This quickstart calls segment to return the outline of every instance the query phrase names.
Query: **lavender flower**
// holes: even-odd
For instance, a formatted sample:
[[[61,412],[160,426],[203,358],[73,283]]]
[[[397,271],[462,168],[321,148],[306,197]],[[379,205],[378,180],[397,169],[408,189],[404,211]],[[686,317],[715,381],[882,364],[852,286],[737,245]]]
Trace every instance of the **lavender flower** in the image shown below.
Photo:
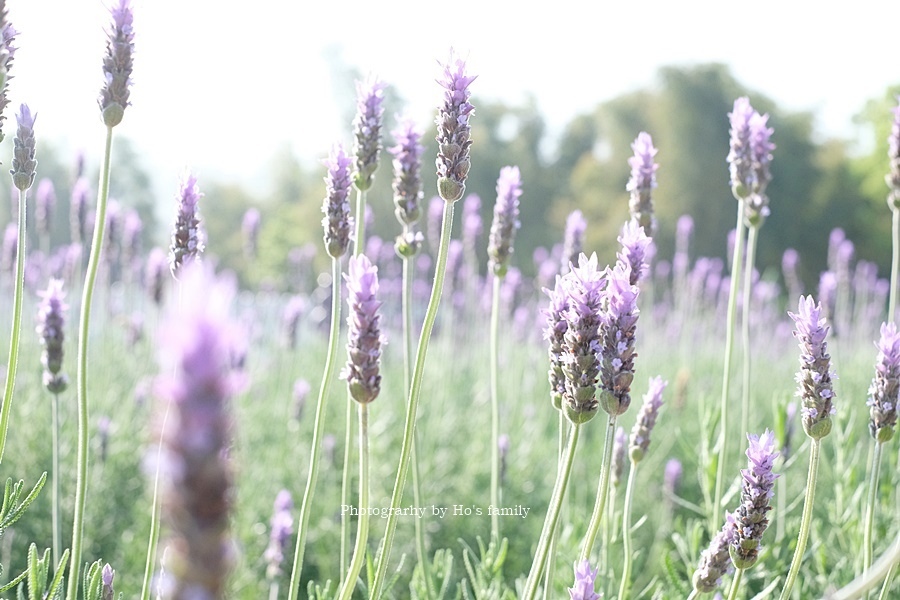
[[[730,166],[730,172],[732,191],[736,198],[745,198],[751,193],[753,186],[753,161],[751,120],[755,112],[746,96],[735,100],[733,110],[729,115],[730,123],[730,149],[727,159]]]
[[[43,376],[43,384],[51,393],[58,394],[64,392],[68,385],[68,377],[61,372],[64,353],[64,337],[65,313],[68,307],[64,300],[63,282],[58,279],[51,279],[46,290],[40,294],[42,300],[38,308],[37,318],[38,322],[37,329],[43,347],[41,361],[44,369]]]
[[[311,391],[311,386],[307,380],[300,378],[295,380],[293,387],[293,416],[295,420],[299,421],[301,420],[308,396]]]
[[[197,260],[204,249],[203,237],[199,226],[200,222],[198,206],[200,198],[204,195],[199,191],[196,178],[192,173],[186,173],[183,177],[181,182],[178,197],[178,210],[171,237],[169,260],[170,269],[173,276],[177,276],[184,263]]]
[[[889,206],[893,209],[900,209],[900,105],[892,108],[893,118],[890,134],[888,138],[889,149],[888,154],[890,164],[889,173],[886,177],[886,181],[890,189],[887,200]],[[900,95],[896,99],[900,104]],[[0,102],[0,111],[4,105]]]
[[[584,239],[587,223],[581,211],[575,210],[569,214],[567,218],[563,242],[561,266],[560,273],[565,274],[569,269],[571,264],[576,261],[579,254],[583,251]]]
[[[56,202],[56,198],[54,186],[52,180],[43,177],[39,182],[35,199],[35,223],[37,231],[44,236],[49,236],[51,231],[53,210]]]
[[[14,142],[13,156],[11,173],[14,186],[21,191],[27,191],[33,183],[37,164],[35,157],[35,148],[34,125],[36,115],[33,116],[27,104],[21,104],[19,111],[16,115],[17,125],[17,132]]]
[[[129,99],[133,66],[134,39],[133,24],[133,14],[130,0],[119,0],[118,4],[112,7],[112,27],[108,32],[107,53],[103,61],[103,69],[105,81],[100,94],[99,101],[103,122],[107,127],[112,128],[121,122],[126,107],[130,105]]]
[[[469,149],[471,145],[469,119],[475,108],[469,102],[470,92],[467,88],[476,77],[465,75],[465,61],[457,56],[452,50],[449,61],[443,65],[444,77],[439,83],[445,88],[444,103],[439,109],[436,120],[437,128],[438,155],[436,161],[437,185],[440,196],[447,202],[454,202],[462,198],[465,188],[465,183],[470,167]]]
[[[115,594],[113,584],[115,573],[110,564],[106,563],[102,569],[101,574],[101,600],[112,600],[115,598]]]
[[[344,277],[347,284],[349,313],[347,320],[348,326],[348,362],[340,377],[347,380],[350,394],[357,402],[368,403],[374,400],[380,392],[381,375],[379,374],[381,350],[384,339],[380,332],[378,308],[382,305],[376,298],[378,291],[377,269],[363,253],[350,258],[348,272]]]
[[[251,259],[255,257],[257,253],[258,242],[260,223],[260,213],[258,209],[251,207],[245,213],[242,220],[242,231],[244,243],[244,255]]]
[[[467,256],[475,256],[478,241],[483,232],[483,224],[480,212],[482,203],[479,195],[472,193],[467,196],[463,204],[462,227],[462,243]]]
[[[664,476],[663,491],[669,495],[674,496],[680,483],[683,472],[683,467],[681,462],[677,458],[672,458],[667,461],[664,470]]]
[[[648,270],[648,258],[649,250],[653,239],[647,236],[643,227],[633,220],[626,223],[623,228],[622,233],[617,239],[622,246],[621,250],[617,255],[619,261],[630,268],[630,276],[629,281],[631,285],[637,285],[645,277]]]
[[[385,85],[374,77],[370,76],[365,81],[357,82],[357,112],[354,120],[355,140],[354,149],[356,164],[356,170],[354,176],[354,185],[363,192],[371,187],[374,173],[378,165],[378,157],[381,147],[380,133],[382,125],[383,111],[383,92]]]
[[[618,486],[621,481],[624,469],[625,459],[625,454],[628,438],[623,427],[619,426],[616,430],[614,439],[611,470],[612,481],[614,486]]]
[[[79,177],[73,186],[72,191],[70,209],[71,234],[73,242],[78,242],[83,243],[86,239],[88,199],[90,192],[90,186],[87,180],[83,177]]]
[[[743,569],[751,567],[758,559],[761,538],[768,525],[767,513],[771,510],[770,501],[773,496],[775,480],[778,476],[772,472],[775,458],[780,454],[775,450],[775,437],[773,432],[767,429],[761,436],[748,434],[749,446],[747,453],[749,467],[741,470],[743,481],[740,506],[734,514],[734,534],[730,546],[730,556],[736,568]]]
[[[520,173],[517,166],[507,166],[502,168],[496,185],[497,199],[494,209],[494,216],[489,236],[488,252],[490,269],[497,277],[502,277],[506,274],[509,260],[513,252],[513,247],[515,232],[520,226],[519,217],[519,198],[522,194]]]
[[[630,438],[629,455],[632,462],[637,463],[642,460],[649,446],[651,434],[656,422],[659,410],[663,403],[662,394],[668,382],[657,376],[650,379],[648,391],[644,396],[644,400],[637,417]]]
[[[393,157],[394,180],[392,184],[395,208],[395,214],[400,223],[404,225],[411,225],[417,222],[421,215],[421,204],[423,197],[421,177],[421,158],[425,148],[420,142],[422,133],[411,119],[404,119],[392,133],[397,145],[388,149]]]
[[[274,504],[274,511],[270,523],[271,528],[269,544],[264,553],[264,558],[267,564],[267,577],[271,580],[280,576],[282,572],[281,567],[284,560],[284,552],[290,537],[293,532],[293,519],[291,513],[293,502],[289,491],[283,489],[277,494]]]
[[[624,413],[630,405],[630,386],[634,377],[634,359],[637,355],[634,348],[636,324],[639,314],[637,307],[638,288],[630,283],[631,275],[629,267],[618,262],[613,269],[608,271],[606,278],[608,283],[604,294],[605,300],[605,309],[600,314],[601,322],[599,352],[601,359],[599,403],[601,407],[610,415],[619,415]]]
[[[324,240],[327,252],[332,258],[341,258],[347,251],[351,238],[352,222],[348,197],[351,184],[349,170],[351,160],[345,153],[341,144],[336,144],[332,149],[329,158],[325,162],[328,172],[325,178],[326,186],[326,196],[323,203],[322,211],[325,215],[322,222],[325,231]]]
[[[643,229],[647,236],[654,236],[656,229],[656,224],[651,194],[653,189],[657,187],[656,176],[658,165],[654,162],[654,158],[658,151],[653,145],[651,136],[645,132],[641,132],[631,146],[635,155],[627,160],[631,168],[631,175],[626,187],[626,191],[630,192],[629,208],[633,221],[640,225]]]
[[[12,64],[16,49],[13,45],[14,38],[18,33],[14,27],[7,21],[7,14],[4,1],[4,6],[0,8],[0,129],[5,118],[2,114],[10,101],[8,97],[9,81],[12,77],[9,73]],[[5,138],[4,134],[0,130],[0,142]]]
[[[894,323],[882,323],[880,331],[880,339],[876,346],[878,350],[875,368],[875,375],[868,390],[869,398],[867,404],[870,408],[870,416],[869,431],[873,438],[882,443],[890,440],[893,436],[897,418],[897,405],[900,392],[900,333]]]
[[[296,347],[297,335],[300,318],[306,309],[306,301],[304,297],[296,295],[290,298],[285,306],[282,315],[282,319],[284,338],[287,347],[293,349]]]
[[[585,559],[574,565],[575,579],[573,587],[568,589],[570,600],[599,600],[602,596],[596,593],[594,589],[598,569],[591,569],[589,561]]]
[[[701,553],[699,565],[693,576],[692,581],[694,589],[702,593],[709,593],[715,591],[721,584],[721,577],[733,568],[729,550],[736,534],[734,516],[726,511],[724,527],[713,537],[708,548]]]
[[[545,311],[546,319],[546,326],[543,333],[544,339],[548,341],[548,351],[550,366],[548,377],[550,384],[551,401],[555,409],[561,409],[562,401],[565,394],[565,376],[564,372],[565,356],[565,334],[569,327],[565,315],[569,307],[569,296],[566,287],[566,281],[557,275],[555,288],[551,290],[546,289],[542,290],[550,297],[549,308]]]
[[[154,247],[149,254],[146,262],[144,286],[157,306],[162,304],[163,297],[166,278],[165,273],[168,269],[165,251],[158,247]]]
[[[800,297],[798,314],[788,313],[797,326],[793,336],[799,340],[800,353],[800,369],[796,377],[799,386],[798,394],[802,402],[801,416],[804,429],[811,438],[818,440],[828,435],[832,427],[831,416],[835,411],[833,405],[834,393],[832,387],[833,374],[825,340],[829,329],[823,316],[821,304],[815,304],[812,296]]]

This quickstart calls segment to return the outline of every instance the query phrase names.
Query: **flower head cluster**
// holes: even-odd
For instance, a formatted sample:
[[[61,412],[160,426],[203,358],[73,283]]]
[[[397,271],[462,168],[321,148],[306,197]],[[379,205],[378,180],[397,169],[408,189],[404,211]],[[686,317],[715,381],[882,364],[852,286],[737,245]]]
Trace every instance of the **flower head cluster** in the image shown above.
[[[740,506],[734,514],[734,526],[735,532],[730,547],[730,554],[735,567],[742,569],[750,568],[757,561],[762,536],[768,525],[767,513],[771,510],[770,501],[773,496],[775,480],[778,476],[772,472],[775,458],[780,454],[775,450],[775,437],[773,432],[767,429],[761,436],[748,434],[749,447],[746,452],[749,468],[741,470],[743,481]]]
[[[110,564],[106,563],[102,569],[101,574],[101,600],[113,600],[115,597],[115,593],[113,584],[115,573]]]
[[[831,417],[835,410],[833,406],[834,393],[832,383],[834,377],[825,339],[829,329],[826,323],[821,304],[816,304],[811,296],[800,297],[798,314],[788,313],[795,323],[794,337],[799,340],[800,354],[800,369],[795,377],[799,385],[798,394],[802,403],[801,417],[805,432],[813,439],[821,439],[829,434],[832,426]]]
[[[204,249],[203,235],[200,229],[199,206],[199,201],[203,194],[199,191],[196,176],[188,172],[183,176],[177,198],[178,204],[178,209],[171,237],[169,260],[170,269],[173,276],[177,276],[179,271],[185,263],[198,260]]]
[[[775,146],[770,140],[773,130],[767,126],[768,115],[762,115],[753,109],[747,97],[742,97],[735,100],[733,111],[729,115],[731,127],[730,134],[730,149],[727,159],[729,163],[732,191],[736,198],[746,200],[744,219],[749,226],[760,226],[769,212],[766,188],[771,178],[769,167]]]
[[[633,428],[630,439],[629,454],[632,462],[637,463],[642,460],[649,446],[651,434],[656,422],[659,410],[663,403],[662,394],[668,383],[658,376],[650,379],[648,392],[644,395],[644,399]]]
[[[564,274],[569,270],[571,263],[576,262],[578,255],[583,251],[584,239],[587,226],[587,222],[580,210],[576,210],[568,215],[565,228],[560,272]]]
[[[356,171],[354,175],[354,184],[360,190],[365,191],[371,187],[373,177],[378,165],[379,154],[381,147],[381,131],[383,115],[384,84],[374,77],[369,76],[365,81],[357,81],[357,111],[354,121],[355,138],[354,149],[356,160]]]
[[[724,526],[713,538],[708,548],[701,553],[699,565],[693,576],[692,581],[694,589],[702,593],[714,592],[721,584],[721,578],[733,568],[729,550],[735,535],[734,516],[726,512]]]
[[[392,183],[395,208],[395,214],[400,223],[407,226],[416,223],[421,215],[421,203],[423,196],[421,177],[421,159],[425,148],[420,142],[422,133],[410,118],[402,121],[392,133],[397,145],[388,149],[393,157],[394,179]]]
[[[439,109],[436,119],[437,129],[438,155],[436,159],[437,184],[439,195],[447,202],[454,202],[462,198],[470,165],[469,151],[471,144],[469,118],[475,107],[468,101],[471,93],[467,88],[476,77],[465,74],[465,61],[451,52],[450,60],[443,67],[443,79],[438,82],[444,89],[444,102]]]
[[[631,168],[631,175],[625,189],[630,193],[629,208],[633,220],[643,229],[647,236],[654,236],[656,228],[652,199],[652,190],[657,187],[656,176],[658,164],[654,162],[654,158],[658,151],[653,145],[651,136],[645,132],[641,132],[631,146],[635,154],[627,160]]]
[[[888,204],[893,209],[900,209],[900,105],[892,108],[893,118],[890,134],[888,140],[889,174],[885,177],[890,190],[888,197]],[[896,99],[900,103],[900,95]],[[2,104],[0,104],[0,110],[2,110]]]
[[[264,558],[267,564],[267,576],[270,580],[278,577],[281,573],[281,566],[284,560],[284,551],[291,535],[293,530],[293,518],[291,514],[293,507],[293,502],[290,492],[283,489],[277,494],[274,504],[274,510],[270,524],[271,528],[269,544],[264,553]]]
[[[134,39],[133,24],[133,12],[129,0],[120,0],[112,8],[112,26],[108,33],[107,53],[103,61],[103,69],[105,80],[99,98],[99,103],[104,123],[107,127],[113,127],[121,122],[126,107],[130,104],[129,99],[133,66]]]
[[[519,216],[519,199],[522,193],[520,172],[517,166],[507,166],[502,168],[496,185],[497,197],[494,209],[494,215],[489,236],[488,253],[490,270],[497,276],[501,277],[506,274],[509,260],[513,252],[514,239],[516,230],[520,227]]]
[[[90,194],[90,185],[85,177],[79,177],[74,183],[71,194],[70,207],[70,213],[71,233],[73,241],[83,243],[87,240],[87,225],[88,197]]]
[[[624,413],[630,405],[630,387],[634,377],[635,339],[636,325],[639,314],[637,307],[638,287],[630,283],[631,277],[630,267],[619,262],[607,274],[607,286],[605,290],[605,308],[601,313],[601,337],[599,350],[601,356],[600,389],[599,399],[601,407],[610,415],[619,415]]]
[[[378,310],[381,304],[377,299],[378,287],[377,269],[364,254],[351,257],[345,279],[347,284],[349,313],[347,318],[348,328],[348,362],[340,376],[347,380],[351,397],[359,403],[369,403],[379,395],[381,382],[380,367],[381,347],[384,341],[380,331],[380,317]]]
[[[322,221],[324,232],[324,241],[328,254],[334,258],[339,258],[346,253],[351,240],[352,220],[350,214],[349,191],[351,186],[349,168],[352,159],[347,156],[340,144],[336,144],[332,149],[329,157],[325,162],[328,171],[325,178],[326,188],[326,196],[323,203],[322,211],[325,215]]]
[[[630,267],[630,280],[631,285],[637,285],[646,274],[648,270],[648,250],[652,243],[652,239],[646,235],[645,229],[633,220],[626,223],[618,240],[622,247],[617,256],[619,262]]]
[[[549,307],[545,310],[546,324],[543,334],[544,339],[548,342],[548,351],[550,366],[548,373],[552,405],[557,409],[561,409],[563,398],[565,394],[564,358],[565,348],[565,335],[569,325],[564,316],[569,307],[569,296],[565,287],[566,283],[561,277],[557,275],[555,288],[551,290],[545,288],[544,292],[550,297]]]
[[[589,561],[585,559],[580,562],[575,562],[574,567],[575,579],[573,587],[568,589],[570,600],[599,600],[602,596],[595,592],[595,580],[597,576],[598,569],[591,569]]]
[[[27,104],[22,104],[16,116],[17,124],[17,132],[15,136],[11,174],[14,186],[21,191],[27,191],[34,182],[36,171],[34,126],[36,115],[33,116]]]
[[[880,331],[880,339],[876,346],[878,350],[875,368],[875,375],[869,388],[869,399],[866,404],[870,407],[870,417],[869,430],[871,435],[880,442],[889,441],[893,436],[897,418],[897,405],[900,394],[900,333],[894,323],[882,323]]]
[[[2,124],[5,119],[3,113],[10,101],[8,97],[9,85],[9,81],[13,77],[9,74],[15,54],[16,48],[13,44],[14,39],[18,33],[14,27],[8,22],[5,5],[0,8],[0,128],[2,128]],[[5,138],[1,130],[0,131],[0,142]]]
[[[37,329],[43,349],[41,359],[44,370],[43,375],[43,384],[51,393],[58,394],[64,391],[68,385],[68,377],[61,372],[64,353],[63,345],[64,341],[65,312],[68,308],[64,301],[63,281],[58,279],[51,279],[47,289],[40,294],[42,299],[38,309],[37,318],[38,322]]]

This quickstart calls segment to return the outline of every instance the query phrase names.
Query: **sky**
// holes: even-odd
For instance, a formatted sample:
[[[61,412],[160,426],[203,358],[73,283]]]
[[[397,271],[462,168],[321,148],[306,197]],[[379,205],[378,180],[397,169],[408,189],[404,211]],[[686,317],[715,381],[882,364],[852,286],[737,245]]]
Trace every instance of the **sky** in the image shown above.
[[[479,76],[471,86],[474,96],[516,104],[533,95],[551,130],[558,131],[575,115],[591,110],[598,103],[634,89],[655,85],[659,66],[722,62],[728,64],[738,81],[769,96],[785,109],[814,112],[819,135],[855,136],[850,118],[871,98],[881,96],[889,85],[900,83],[895,29],[900,21],[900,1],[860,0],[826,9],[820,1],[758,0],[752,3],[706,0],[621,2],[565,0],[531,4],[490,0],[439,2],[405,0],[321,2],[293,0],[214,1],[210,0],[133,0],[136,51],[132,103],[116,133],[133,139],[162,194],[175,193],[179,175],[187,168],[205,176],[264,186],[267,163],[278,150],[289,146],[303,161],[323,159],[333,142],[351,143],[335,101],[335,82],[328,57],[336,55],[362,73],[376,74],[406,101],[407,112],[428,128],[441,97],[438,60],[446,60],[451,46],[467,59],[470,72]],[[10,20],[20,32],[11,85],[12,108],[25,101],[38,115],[36,133],[68,151],[84,150],[90,166],[99,163],[104,133],[97,106],[110,0],[6,0]]]

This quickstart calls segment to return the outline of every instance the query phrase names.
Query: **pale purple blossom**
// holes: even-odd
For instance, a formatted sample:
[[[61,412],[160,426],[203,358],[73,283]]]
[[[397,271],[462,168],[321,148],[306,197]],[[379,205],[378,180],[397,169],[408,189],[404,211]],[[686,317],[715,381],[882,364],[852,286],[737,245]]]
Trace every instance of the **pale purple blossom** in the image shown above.
[[[349,168],[352,161],[339,143],[332,147],[329,158],[325,162],[327,173],[325,178],[326,188],[326,196],[323,202],[322,212],[326,215],[322,221],[324,232],[324,241],[328,254],[333,258],[340,258],[346,253],[350,243],[353,223],[350,213],[349,193],[351,184]]]
[[[113,600],[115,597],[115,592],[113,586],[115,572],[109,563],[106,563],[101,571],[101,595],[100,600]]]
[[[406,118],[392,132],[396,145],[388,149],[393,157],[393,166],[394,176],[392,185],[395,210],[395,215],[401,224],[408,226],[417,222],[421,215],[421,204],[423,197],[421,174],[421,161],[424,148],[420,141],[423,134],[413,120]]]
[[[21,104],[19,111],[16,115],[17,125],[17,132],[14,140],[14,144],[11,174],[14,186],[21,191],[27,191],[34,182],[36,171],[34,126],[36,115],[33,115],[26,104]]]
[[[282,489],[276,496],[273,513],[270,523],[270,541],[263,555],[267,565],[266,576],[271,580],[280,576],[282,572],[282,564],[285,558],[284,553],[293,530],[293,518],[291,512],[293,508],[293,501],[289,490]]]
[[[769,523],[767,515],[771,508],[770,501],[774,494],[775,480],[779,475],[773,473],[774,462],[779,454],[775,449],[775,437],[773,432],[767,429],[761,436],[748,433],[749,446],[746,452],[749,468],[740,470],[743,479],[740,506],[734,514],[734,536],[731,541],[730,554],[736,568],[745,569],[751,567],[758,559],[762,536]]]
[[[370,403],[379,395],[381,382],[380,367],[381,348],[384,342],[380,327],[380,315],[378,310],[381,305],[377,298],[378,286],[377,267],[373,265],[364,253],[351,257],[348,266],[348,273],[344,275],[347,286],[349,314],[347,318],[348,330],[348,361],[340,376],[347,381],[351,397],[359,403]]]
[[[37,192],[35,198],[35,223],[38,233],[48,238],[51,232],[53,212],[56,202],[56,196],[53,182],[48,178],[43,178],[38,182]]]
[[[672,496],[676,494],[679,485],[682,477],[683,471],[682,463],[676,458],[671,458],[666,463],[664,470],[664,477],[663,488],[664,492]]]
[[[630,283],[631,275],[630,268],[619,261],[606,275],[607,286],[604,291],[605,309],[600,314],[601,321],[599,353],[601,358],[599,403],[601,407],[610,415],[619,415],[624,413],[630,405],[630,387],[634,377],[635,339],[636,325],[639,314],[637,303],[640,288]]]
[[[732,190],[736,198],[745,198],[751,193],[753,186],[753,161],[751,120],[755,112],[752,107],[748,97],[741,97],[735,100],[732,112],[729,113],[730,127],[730,149],[727,159],[730,166],[730,174]]]
[[[522,193],[522,184],[520,172],[518,166],[507,166],[502,168],[496,185],[497,199],[494,208],[494,215],[490,232],[488,245],[489,267],[492,273],[497,276],[502,277],[506,274],[510,258],[513,253],[515,233],[520,226],[519,217],[519,199]]]
[[[629,207],[632,219],[643,229],[647,236],[651,237],[655,234],[656,226],[652,196],[652,190],[657,187],[656,176],[658,164],[654,162],[654,158],[658,151],[653,145],[651,135],[641,131],[632,145],[634,155],[627,160],[631,168],[631,175],[625,189],[630,193]]]
[[[65,294],[62,280],[56,279],[51,279],[46,290],[40,294],[41,300],[38,309],[37,319],[38,323],[37,329],[42,347],[41,362],[44,370],[42,378],[44,386],[52,393],[58,394],[66,390],[68,385],[68,377],[62,372],[62,363],[64,355],[64,338],[65,314],[69,306],[64,302]]]
[[[10,101],[8,97],[9,87],[9,82],[12,78],[10,72],[15,54],[16,48],[13,44],[15,38],[18,32],[7,19],[7,12],[4,6],[0,11],[0,79],[0,113],[0,128],[2,128],[2,124],[5,119],[3,113]],[[0,142],[5,138],[4,134],[0,131]]]
[[[144,286],[156,305],[161,306],[163,299],[166,282],[166,273],[169,269],[165,251],[158,247],[154,247],[147,256],[144,274]]]
[[[113,127],[121,122],[126,107],[130,105],[129,101],[134,50],[133,13],[129,0],[120,0],[111,8],[112,18],[112,26],[108,32],[107,53],[103,60],[104,83],[100,94],[99,103],[104,123],[107,127]]]
[[[581,254],[584,248],[584,239],[587,226],[587,222],[580,210],[574,210],[568,215],[565,228],[562,252],[560,273],[565,274],[570,269],[570,265],[577,260],[578,255]]]
[[[692,580],[694,589],[702,593],[714,592],[721,584],[722,576],[734,569],[730,556],[729,548],[735,536],[735,520],[732,514],[725,512],[725,523],[722,528],[712,539],[708,548],[701,553],[698,569],[694,573]]]
[[[87,221],[88,203],[90,192],[90,185],[85,177],[79,177],[73,186],[71,194],[70,215],[72,242],[83,243],[87,240]]]
[[[259,210],[254,207],[250,207],[245,212],[242,221],[242,225],[243,247],[245,256],[251,259],[255,258],[257,254],[261,215]]]
[[[900,394],[900,334],[895,323],[882,323],[880,330],[880,338],[876,346],[878,350],[875,367],[875,374],[868,391],[869,398],[867,404],[870,408],[869,433],[879,442],[887,442],[892,438],[897,420],[897,405]]]
[[[836,411],[833,405],[835,396],[832,385],[834,377],[825,339],[829,329],[821,304],[816,304],[812,296],[800,297],[798,313],[788,313],[795,323],[794,337],[798,340],[800,351],[800,369],[795,377],[799,385],[797,394],[802,402],[801,416],[804,429],[811,438],[820,439],[828,435],[832,428],[831,417]]]
[[[645,278],[648,270],[650,247],[652,243],[652,238],[648,237],[643,227],[636,220],[625,222],[621,235],[617,238],[622,247],[616,256],[620,262],[630,268],[630,285],[638,285],[641,280]]]
[[[885,177],[890,190],[887,200],[892,209],[900,209],[900,105],[892,108],[893,117],[890,133],[888,139],[889,174]],[[900,104],[900,95],[896,99]],[[0,104],[0,110],[2,110],[2,104]]]
[[[629,455],[632,462],[637,463],[641,461],[648,450],[652,431],[655,426],[659,410],[663,403],[662,394],[668,383],[658,376],[650,378],[647,392],[644,396],[642,405],[638,413],[630,438]]]
[[[375,77],[371,75],[363,81],[357,81],[356,85],[357,93],[357,111],[354,120],[354,140],[355,170],[353,178],[355,186],[362,191],[368,190],[371,186],[374,174],[378,166],[379,153],[381,149],[381,131],[383,115],[384,84]]]
[[[185,263],[199,260],[200,256],[204,249],[203,235],[200,228],[199,202],[203,194],[199,191],[196,176],[187,171],[182,178],[176,198],[178,204],[175,222],[171,236],[169,259],[169,265],[173,276],[177,276],[179,271]]]
[[[483,223],[480,212],[481,208],[481,199],[479,195],[473,193],[466,196],[463,204],[462,225],[462,240],[464,249],[468,256],[472,256],[475,254],[479,239],[483,232]]]
[[[543,337],[548,343],[548,351],[550,366],[548,373],[550,388],[551,402],[556,409],[560,409],[565,392],[564,356],[565,350],[565,335],[568,328],[568,323],[565,316],[569,306],[569,297],[565,281],[558,275],[555,286],[553,290],[546,289],[542,290],[550,297],[549,306],[544,312],[546,319],[546,326],[543,333]]]
[[[437,82],[444,88],[444,101],[439,109],[436,119],[437,129],[438,155],[436,159],[437,185],[440,196],[447,202],[454,202],[462,198],[470,165],[469,151],[471,144],[469,118],[475,107],[468,101],[471,93],[468,87],[476,77],[465,74],[465,61],[451,50],[450,57],[447,63],[443,64],[443,78]]]
[[[599,569],[591,569],[589,561],[585,559],[580,562],[576,562],[574,566],[575,579],[573,587],[568,589],[570,600],[599,600],[602,596],[595,592],[595,580]]]

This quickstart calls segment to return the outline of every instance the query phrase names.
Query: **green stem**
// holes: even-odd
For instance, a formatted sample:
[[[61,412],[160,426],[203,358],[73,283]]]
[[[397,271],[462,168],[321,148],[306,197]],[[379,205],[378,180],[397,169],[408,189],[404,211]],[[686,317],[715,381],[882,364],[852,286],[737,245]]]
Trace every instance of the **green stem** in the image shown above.
[[[385,536],[382,542],[376,574],[372,584],[370,598],[377,600],[384,584],[396,526],[398,509],[402,500],[406,477],[409,465],[426,357],[431,334],[437,315],[443,288],[450,239],[451,235],[454,203],[445,201],[440,241],[433,285],[419,340],[411,383],[404,429],[404,434],[397,474],[391,500],[391,510],[386,523]]]
[[[742,395],[741,433],[746,434],[749,430],[751,375],[751,358],[750,325],[752,281],[754,268],[759,226],[749,226],[748,241],[744,271],[743,298],[741,319],[742,323],[743,374]]]
[[[539,540],[534,560],[526,582],[524,593],[522,597],[526,600],[531,600],[535,597],[541,576],[544,571],[551,538],[554,534],[574,461],[574,457],[581,426],[574,423],[571,428],[564,459],[559,463],[557,476],[547,513]]]
[[[559,534],[559,528],[555,529],[551,538],[548,553],[547,566],[545,574],[545,583],[543,593],[544,600],[550,600],[552,595],[553,579],[557,549],[557,545]],[[562,461],[564,455],[566,439],[566,427],[567,421],[562,410],[558,410],[558,463]]]
[[[618,598],[624,600],[629,589],[633,558],[632,542],[630,529],[631,527],[631,513],[634,484],[638,463],[632,461],[626,486],[626,493],[622,520],[623,528],[622,532],[624,556],[624,563]]]
[[[26,237],[26,192],[19,189],[18,230],[15,283],[14,304],[9,356],[2,408],[0,408],[0,462],[2,462],[7,436],[17,369],[22,308],[24,291],[24,263],[26,251],[25,245]]]
[[[690,594],[687,599],[688,600],[695,600],[699,597],[700,593],[697,589],[692,589],[691,593]]]
[[[113,131],[112,127],[107,127],[105,150],[101,173],[93,236],[82,297],[79,325],[79,335],[77,349],[77,381],[78,423],[76,467],[76,485],[73,521],[72,550],[70,557],[66,600],[75,600],[77,596],[82,558],[82,540],[86,499],[88,455],[88,435],[89,409],[87,393],[87,362],[90,315],[94,289],[99,265],[104,236],[109,185],[112,141]]]
[[[728,401],[730,384],[731,366],[734,337],[733,333],[734,327],[738,287],[741,271],[744,237],[743,215],[744,211],[744,200],[739,198],[738,203],[731,277],[731,283],[726,322],[726,335],[720,417],[720,431],[717,447],[718,451],[715,488],[713,502],[709,516],[712,529],[716,529],[716,521],[720,518],[720,514],[725,476],[725,466],[727,456],[728,430]]]
[[[341,267],[339,258],[332,258],[332,295],[331,318],[327,356],[317,402],[313,430],[312,446],[307,481],[301,503],[298,521],[298,532],[288,595],[289,600],[295,600],[299,591],[301,574],[310,513],[318,475],[321,451],[321,441],[326,410],[325,405],[332,380],[333,368],[337,353],[339,332],[340,332],[341,290],[340,279]]]
[[[580,560],[590,560],[590,555],[603,518],[608,492],[611,466],[612,451],[615,434],[616,415],[609,415],[604,448],[602,457],[600,481],[594,507],[588,529],[581,551]]]
[[[499,464],[500,460],[498,443],[499,439],[499,336],[499,318],[500,288],[503,276],[494,275],[493,283],[492,306],[490,328],[490,339],[491,413],[491,481],[490,503],[495,509],[499,509]],[[492,539],[499,541],[500,535],[498,510],[494,510],[491,517],[492,529]]]
[[[736,569],[731,585],[729,593],[727,600],[736,600],[737,598],[738,592],[744,571],[744,569]]]
[[[814,501],[820,450],[820,441],[812,438],[811,442],[809,467],[806,493],[801,521],[801,527],[796,548],[786,580],[780,596],[780,600],[787,600],[790,596],[791,592],[799,571],[809,534]]]
[[[900,274],[900,209],[896,208],[892,208],[892,258],[891,277],[889,299],[888,322],[895,322],[895,316],[898,287],[898,274]]]
[[[369,481],[368,476],[369,470],[368,459],[369,455],[368,448],[368,404],[360,402],[358,406],[359,417],[360,475],[358,504],[359,508],[359,514],[357,536],[353,555],[348,574],[340,593],[340,600],[351,600],[354,589],[365,558],[369,528],[368,524],[369,516]]]
[[[864,542],[863,571],[867,570],[871,567],[873,559],[873,537],[875,505],[877,496],[877,490],[880,472],[880,466],[883,453],[883,443],[876,440],[870,474],[870,478],[864,525]]]
[[[896,573],[898,562],[895,561],[890,567],[885,576],[878,600],[887,600],[888,596],[887,595],[892,586],[893,580]],[[900,560],[899,556],[896,560]]]
[[[62,548],[60,518],[60,467],[59,444],[59,395],[54,392],[52,404],[52,458],[51,511],[53,550],[53,564],[60,564],[59,556]]]

